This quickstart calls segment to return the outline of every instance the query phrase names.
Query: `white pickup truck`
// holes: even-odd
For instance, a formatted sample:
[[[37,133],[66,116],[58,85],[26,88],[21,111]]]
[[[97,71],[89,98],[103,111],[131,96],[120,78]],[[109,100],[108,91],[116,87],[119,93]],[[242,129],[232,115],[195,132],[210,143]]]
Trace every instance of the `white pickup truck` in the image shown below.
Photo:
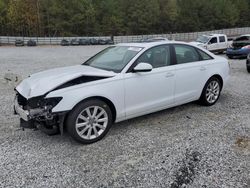
[[[228,39],[226,35],[222,34],[213,34],[209,35],[205,35],[199,36],[195,42],[192,42],[190,43],[204,48],[212,52],[223,53],[227,48],[231,46],[232,42],[232,41]]]

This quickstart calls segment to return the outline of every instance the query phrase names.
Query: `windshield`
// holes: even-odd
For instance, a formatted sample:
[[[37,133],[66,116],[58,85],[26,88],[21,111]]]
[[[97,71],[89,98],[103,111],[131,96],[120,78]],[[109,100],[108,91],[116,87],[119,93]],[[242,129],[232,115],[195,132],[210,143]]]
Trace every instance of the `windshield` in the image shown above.
[[[144,48],[140,47],[120,46],[113,46],[108,48],[107,48],[91,58],[84,63],[83,65],[87,65],[93,67],[106,70],[111,71],[118,73],[122,71],[122,69]]]
[[[203,43],[207,43],[209,41],[209,37],[202,35],[204,36],[199,36],[197,40],[195,41],[198,42]]]

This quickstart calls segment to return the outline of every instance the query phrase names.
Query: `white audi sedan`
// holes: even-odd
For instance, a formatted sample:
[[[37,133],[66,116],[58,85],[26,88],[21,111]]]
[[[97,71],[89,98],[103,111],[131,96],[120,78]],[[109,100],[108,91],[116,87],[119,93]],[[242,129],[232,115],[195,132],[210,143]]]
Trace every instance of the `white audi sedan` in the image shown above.
[[[89,59],[81,65],[53,69],[34,74],[23,80],[16,88],[16,94],[14,107],[15,113],[20,116],[20,125],[24,128],[38,128],[50,135],[63,132],[65,129],[76,140],[82,143],[87,144],[95,142],[104,137],[114,123],[194,101],[199,101],[201,105],[210,106],[216,103],[220,96],[221,91],[229,76],[229,66],[228,62],[225,58],[217,56],[204,49],[183,42],[169,41],[159,41],[161,42],[119,44],[107,48]]]

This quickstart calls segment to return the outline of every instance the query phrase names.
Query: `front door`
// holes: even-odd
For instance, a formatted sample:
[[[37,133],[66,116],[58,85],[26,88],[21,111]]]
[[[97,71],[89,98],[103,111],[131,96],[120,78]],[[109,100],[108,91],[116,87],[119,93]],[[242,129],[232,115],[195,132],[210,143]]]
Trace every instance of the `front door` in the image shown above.
[[[174,104],[174,95],[175,73],[174,66],[171,66],[170,47],[169,45],[162,45],[160,46],[154,47],[148,50],[144,53],[136,60],[135,64],[142,62],[151,64],[153,68],[151,72],[145,72],[135,73],[132,71],[125,74],[124,82],[125,86],[125,94],[126,114],[127,118],[129,118],[145,114],[166,108]]]
[[[212,37],[208,43],[208,50],[211,51],[216,51],[220,49],[218,41],[218,38],[216,37]]]

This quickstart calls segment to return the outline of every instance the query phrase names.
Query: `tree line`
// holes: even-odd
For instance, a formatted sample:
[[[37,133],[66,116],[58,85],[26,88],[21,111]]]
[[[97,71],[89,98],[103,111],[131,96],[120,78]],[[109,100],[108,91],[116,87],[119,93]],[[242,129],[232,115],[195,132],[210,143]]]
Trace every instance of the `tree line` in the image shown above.
[[[235,27],[241,27],[250,26],[250,0],[0,0],[0,35],[19,36],[73,36],[114,35],[151,34],[182,32],[189,32],[205,30],[210,30]]]

